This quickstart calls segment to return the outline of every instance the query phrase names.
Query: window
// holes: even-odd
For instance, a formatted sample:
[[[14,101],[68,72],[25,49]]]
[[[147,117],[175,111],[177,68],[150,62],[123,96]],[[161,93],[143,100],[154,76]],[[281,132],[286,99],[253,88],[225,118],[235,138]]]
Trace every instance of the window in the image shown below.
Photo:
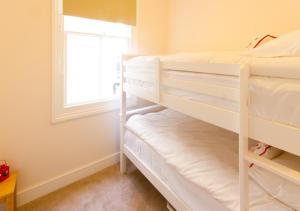
[[[64,16],[65,52],[65,96],[66,94],[65,105],[70,106],[91,102],[102,101],[113,98],[117,93],[119,81],[119,63],[121,54],[128,52],[129,40],[131,31],[129,26],[118,24],[100,21],[67,16]]]
[[[53,101],[53,121],[60,121],[112,110],[116,108],[118,104],[116,100],[119,91],[120,69],[120,56],[128,51],[131,38],[131,26],[120,24],[63,15],[56,11],[54,19],[54,67],[54,81],[53,86],[54,90]]]

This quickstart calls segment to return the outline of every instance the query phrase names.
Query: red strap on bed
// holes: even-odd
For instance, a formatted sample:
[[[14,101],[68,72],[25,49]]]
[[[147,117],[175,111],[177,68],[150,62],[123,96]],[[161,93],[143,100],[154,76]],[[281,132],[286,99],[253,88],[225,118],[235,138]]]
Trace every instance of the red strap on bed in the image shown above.
[[[271,35],[267,35],[265,36],[259,40],[253,48],[255,48],[259,46],[259,45],[265,38],[270,37],[274,39],[278,38],[276,37]]]
[[[269,145],[267,145],[262,153],[259,154],[259,156],[263,156],[268,150],[269,149],[272,147]],[[254,164],[255,163],[251,163],[249,166],[250,169]]]

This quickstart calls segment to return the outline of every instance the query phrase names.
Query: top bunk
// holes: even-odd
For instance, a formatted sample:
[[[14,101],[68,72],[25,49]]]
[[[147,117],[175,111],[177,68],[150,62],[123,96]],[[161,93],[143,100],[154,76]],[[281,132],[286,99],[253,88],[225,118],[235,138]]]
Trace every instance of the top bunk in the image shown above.
[[[248,125],[247,132],[249,137],[300,156],[300,80],[300,57],[257,58],[245,55],[241,52],[201,52],[203,53],[180,54],[165,56],[123,56],[122,85],[123,91],[164,106],[225,129],[238,133],[240,132],[242,115],[246,116],[243,121]]]

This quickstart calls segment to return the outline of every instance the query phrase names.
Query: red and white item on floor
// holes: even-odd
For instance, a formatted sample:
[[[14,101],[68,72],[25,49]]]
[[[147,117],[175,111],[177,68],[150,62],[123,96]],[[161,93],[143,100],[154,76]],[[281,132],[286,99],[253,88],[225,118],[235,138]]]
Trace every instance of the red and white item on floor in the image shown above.
[[[1,161],[0,162],[0,182],[1,182],[8,178],[9,176],[9,167],[6,162],[5,160]]]

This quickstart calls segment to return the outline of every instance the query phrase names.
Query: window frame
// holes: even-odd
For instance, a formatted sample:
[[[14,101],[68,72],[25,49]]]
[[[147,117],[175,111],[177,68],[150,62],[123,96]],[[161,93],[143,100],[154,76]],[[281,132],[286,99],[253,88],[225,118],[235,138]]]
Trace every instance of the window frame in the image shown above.
[[[80,118],[101,113],[113,111],[119,108],[119,97],[118,95],[111,98],[104,99],[99,101],[83,103],[78,105],[70,106],[65,106],[65,64],[65,52],[66,48],[65,43],[64,20],[63,9],[63,0],[53,0],[52,11],[52,74],[52,122],[55,123],[73,119]],[[136,105],[136,99],[131,99],[129,102],[130,106]],[[131,40],[129,40],[129,45],[130,47]]]

